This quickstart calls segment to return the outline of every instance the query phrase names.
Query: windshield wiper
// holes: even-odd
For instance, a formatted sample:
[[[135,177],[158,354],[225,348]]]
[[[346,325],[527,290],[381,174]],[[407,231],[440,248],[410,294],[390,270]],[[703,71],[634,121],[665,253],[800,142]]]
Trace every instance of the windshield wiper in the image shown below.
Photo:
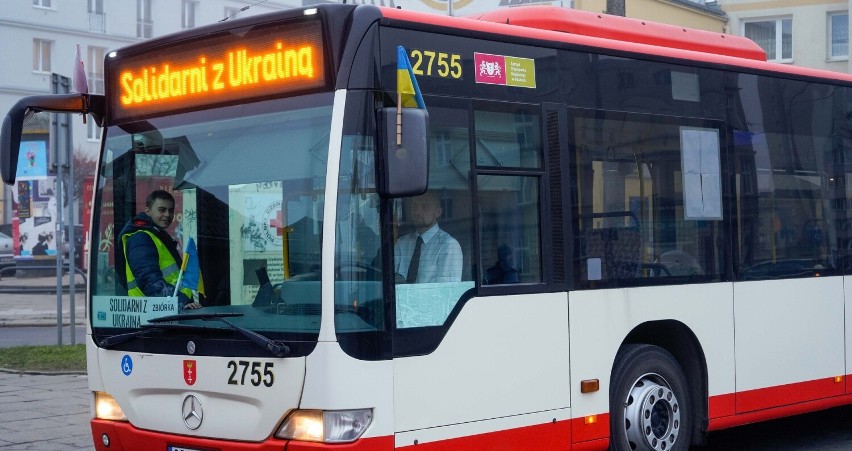
[[[284,357],[290,353],[290,348],[285,344],[277,342],[267,337],[245,328],[237,325],[226,319],[230,317],[239,317],[244,315],[242,313],[232,312],[219,312],[215,313],[194,313],[170,315],[156,318],[149,320],[149,323],[161,323],[182,320],[195,320],[199,319],[203,321],[216,320],[224,323],[234,330],[240,333],[261,347],[265,349],[277,357]]]
[[[174,321],[178,319],[200,319],[199,316],[209,317],[216,316],[231,317],[244,315],[241,313],[230,313],[221,312],[217,313],[171,315],[156,318],[149,320],[149,324],[142,325],[139,330],[123,334],[110,336],[100,341],[99,346],[103,348],[108,349],[113,346],[127,342],[147,334],[154,331],[158,331],[184,329],[206,329],[202,326],[198,326],[178,324],[162,325],[157,325],[152,323],[167,322]]]
[[[140,330],[122,334],[110,336],[105,338],[98,343],[101,348],[109,349],[113,346],[127,342],[154,331],[158,331],[184,329],[188,329],[197,330],[207,328],[198,326],[178,324],[158,325],[147,324],[140,326]]]

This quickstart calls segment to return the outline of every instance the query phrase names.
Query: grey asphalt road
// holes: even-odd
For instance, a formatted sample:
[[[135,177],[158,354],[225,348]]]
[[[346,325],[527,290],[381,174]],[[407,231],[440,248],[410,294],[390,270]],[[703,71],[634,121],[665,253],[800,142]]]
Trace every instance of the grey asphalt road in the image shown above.
[[[22,346],[56,345],[60,344],[59,337],[56,326],[23,326],[19,327],[0,327],[0,348]],[[74,344],[83,344],[85,337],[85,326],[78,326],[74,328],[75,336]],[[64,326],[62,329],[62,336],[61,345],[72,345],[71,332],[71,326]]]
[[[768,422],[744,426],[710,433],[709,446],[702,451],[729,451],[733,450],[752,451],[797,451],[801,450],[840,451],[852,450],[852,406],[845,406],[824,411],[784,418]]]

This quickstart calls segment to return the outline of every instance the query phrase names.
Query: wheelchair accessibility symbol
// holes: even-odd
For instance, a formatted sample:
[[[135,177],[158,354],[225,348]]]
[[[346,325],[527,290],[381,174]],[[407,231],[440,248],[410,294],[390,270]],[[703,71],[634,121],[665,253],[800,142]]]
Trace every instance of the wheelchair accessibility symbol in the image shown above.
[[[129,376],[132,372],[133,367],[133,363],[131,358],[129,355],[125,355],[122,359],[121,364],[121,369],[123,373],[125,376]]]

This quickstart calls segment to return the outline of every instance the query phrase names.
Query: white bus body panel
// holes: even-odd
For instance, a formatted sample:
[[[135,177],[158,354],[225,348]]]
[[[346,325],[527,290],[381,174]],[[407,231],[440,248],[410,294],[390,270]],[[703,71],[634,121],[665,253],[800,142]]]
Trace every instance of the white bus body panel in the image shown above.
[[[844,298],[843,277],[814,277],[810,278],[767,281],[739,282],[734,284],[735,301],[737,384],[737,392],[845,375]]]
[[[305,374],[305,358],[280,359],[209,357],[174,355],[157,355],[99,349],[98,356],[104,390],[116,399],[131,424],[136,428],[168,433],[227,440],[260,441],[269,437],[281,419],[281,414],[297,407],[303,386]],[[229,384],[235,368],[228,363],[241,360],[260,362],[261,368],[268,362],[273,363],[274,381],[271,387],[251,385],[251,367],[245,378],[246,383]],[[191,394],[198,398],[203,408],[203,421],[197,430],[190,430],[184,423],[181,409],[185,397]],[[184,360],[193,360],[197,378],[191,386],[184,379]],[[122,370],[122,360],[126,355],[132,359],[132,370],[127,376]],[[236,381],[242,381],[242,367],[237,366]],[[234,427],[235,421],[239,421],[240,427]]]
[[[324,342],[318,344],[315,350],[307,357],[305,386],[300,409],[342,410],[372,408],[373,412],[373,419],[363,438],[389,436],[393,433],[393,378],[392,361],[369,361],[357,360],[345,354],[336,342]]]
[[[299,408],[325,410],[373,409],[373,420],[362,438],[389,436],[393,433],[392,361],[367,361],[357,360],[343,352],[338,343],[334,327],[335,307],[335,283],[322,283],[322,316],[318,345],[307,358],[305,384],[302,399]],[[341,146],[347,90],[336,90],[329,139],[323,219],[326,224],[336,224]],[[335,281],[335,246],[325,244],[322,248],[322,281]],[[323,227],[323,243],[336,243],[336,226]]]
[[[573,414],[575,418],[609,411],[610,376],[616,353],[629,332],[643,323],[664,320],[672,320],[682,323],[694,333],[702,346],[708,367],[710,396],[733,393],[735,389],[734,366],[733,290],[731,283],[646,287],[576,291],[570,293],[571,347]],[[581,395],[579,380],[600,379],[600,391]]]
[[[456,438],[487,434],[497,431],[508,430],[564,421],[570,419],[570,408],[560,409],[492,419],[410,431],[398,432],[395,437],[395,448],[410,447],[414,445]],[[452,404],[448,409],[460,409],[466,407],[459,404]],[[408,448],[416,450],[418,448]],[[470,451],[479,451],[471,449]]]
[[[423,442],[549,422],[567,418],[567,410],[555,412],[570,406],[568,310],[566,293],[551,293],[469,299],[437,349],[429,355],[400,358],[394,360],[394,406],[398,446],[411,445],[414,438]],[[501,418],[501,420],[477,424],[471,423]],[[438,428],[424,435],[424,428]],[[456,425],[449,429],[438,426]]]

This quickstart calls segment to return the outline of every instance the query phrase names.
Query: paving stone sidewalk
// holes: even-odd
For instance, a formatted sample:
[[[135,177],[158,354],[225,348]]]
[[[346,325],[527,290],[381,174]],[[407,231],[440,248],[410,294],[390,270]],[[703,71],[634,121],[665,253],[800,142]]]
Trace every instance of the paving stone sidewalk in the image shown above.
[[[37,450],[51,451],[62,450],[94,450],[90,426],[90,401],[91,393],[88,388],[88,381],[86,375],[51,375],[23,374],[0,372],[0,451]]]
[[[94,449],[90,427],[90,396],[87,377],[83,374],[30,374],[0,371],[0,451],[37,450],[51,451],[60,450],[83,450],[90,451]],[[0,281],[0,328],[19,326],[57,326],[57,277],[18,278],[4,274]],[[80,275],[75,276],[75,324],[85,327],[86,308],[85,295],[85,279]],[[63,324],[69,325],[71,318],[71,297],[68,291],[70,277],[66,275],[62,279],[63,293],[61,299]],[[46,336],[55,337],[54,328],[44,327]],[[36,287],[51,291],[35,293],[25,291]]]

